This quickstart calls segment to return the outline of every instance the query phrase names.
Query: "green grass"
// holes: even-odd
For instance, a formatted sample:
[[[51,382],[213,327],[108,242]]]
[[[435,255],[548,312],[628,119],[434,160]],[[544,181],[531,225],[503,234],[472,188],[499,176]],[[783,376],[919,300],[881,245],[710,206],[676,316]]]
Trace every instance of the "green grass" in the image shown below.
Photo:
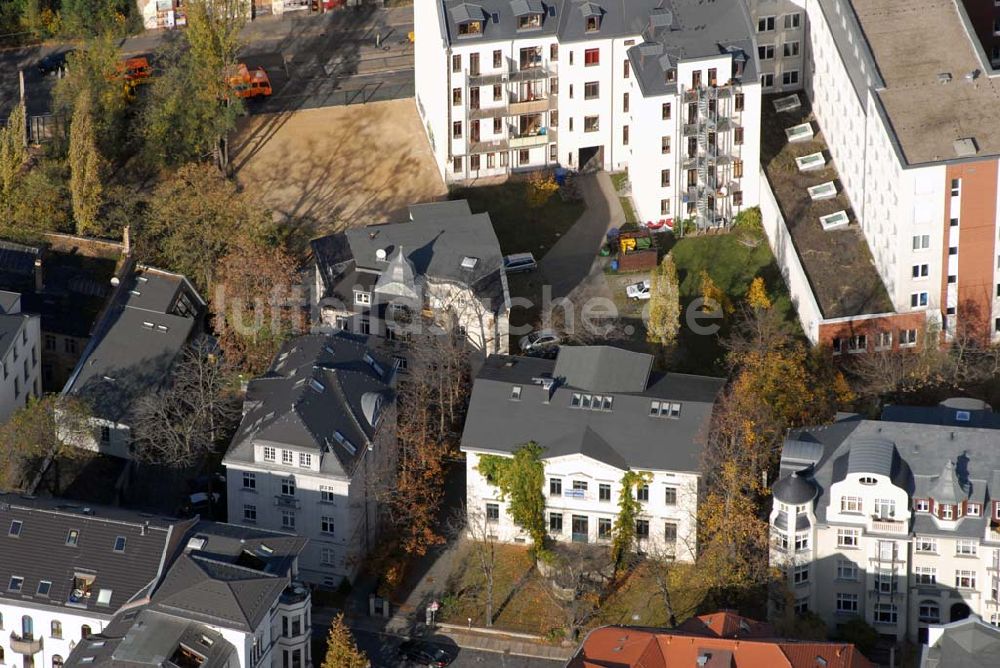
[[[556,242],[576,221],[585,210],[583,201],[564,202],[558,194],[554,194],[544,206],[530,209],[526,204],[529,184],[524,181],[509,181],[501,184],[453,189],[449,195],[450,199],[467,199],[473,213],[489,213],[503,253],[533,252],[537,261],[541,259]]]
[[[562,613],[547,590],[547,584],[535,568],[527,548],[519,545],[497,545],[494,593],[494,628],[508,631],[546,635],[557,633],[564,623]],[[443,598],[439,619],[443,622],[465,625],[471,617],[473,626],[485,626],[484,579],[475,555],[467,544],[448,580],[447,593]]]
[[[626,223],[638,223],[638,219],[634,209],[630,197],[619,197],[620,202],[624,211]]]
[[[628,176],[627,172],[617,172],[610,175],[611,180],[616,192],[621,192],[624,186],[628,181]]]
[[[785,284],[765,238],[735,232],[726,234],[687,237],[678,241],[671,250],[678,272],[683,313],[693,299],[701,296],[701,271],[706,270],[716,284],[737,308],[744,299],[751,282],[757,275],[763,278],[774,306],[793,330],[799,328],[794,309],[787,292]],[[700,324],[709,325],[715,322],[721,325],[717,335],[698,335],[682,323],[678,353],[675,358],[674,370],[694,373],[725,374],[724,353],[720,345],[720,338],[728,335],[736,314],[728,313],[722,321],[702,320]],[[748,239],[754,242],[750,244],[743,242]]]
[[[642,562],[626,576],[626,580],[602,605],[599,613],[589,626],[593,627],[616,624],[663,627],[669,626],[669,619],[663,597],[656,578],[651,574],[649,562]],[[704,599],[703,588],[694,585],[698,578],[696,564],[676,563],[671,565],[671,600],[678,625],[698,611]]]

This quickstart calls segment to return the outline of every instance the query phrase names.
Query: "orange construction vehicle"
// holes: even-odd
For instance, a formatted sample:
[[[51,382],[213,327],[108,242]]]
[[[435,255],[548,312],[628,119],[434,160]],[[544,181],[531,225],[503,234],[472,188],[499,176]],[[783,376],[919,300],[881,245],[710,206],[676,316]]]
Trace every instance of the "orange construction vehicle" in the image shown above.
[[[152,70],[146,56],[129,58],[120,64],[119,69],[122,74],[127,85],[132,86],[148,82],[152,75]]]
[[[262,66],[250,71],[245,64],[239,63],[231,69],[227,77],[228,84],[237,97],[247,99],[262,96],[270,96],[272,92],[269,76]]]

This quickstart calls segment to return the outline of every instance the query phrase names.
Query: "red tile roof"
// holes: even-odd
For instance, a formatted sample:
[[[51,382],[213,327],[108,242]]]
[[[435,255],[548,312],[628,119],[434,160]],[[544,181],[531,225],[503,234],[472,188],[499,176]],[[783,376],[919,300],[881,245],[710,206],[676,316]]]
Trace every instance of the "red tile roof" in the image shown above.
[[[673,632],[618,626],[603,627],[593,630],[586,639],[566,668],[691,668],[702,658],[704,668],[875,668],[854,646],[846,643],[820,642],[802,642],[770,637],[774,630],[767,624],[745,618],[731,612],[725,611],[689,620]]]

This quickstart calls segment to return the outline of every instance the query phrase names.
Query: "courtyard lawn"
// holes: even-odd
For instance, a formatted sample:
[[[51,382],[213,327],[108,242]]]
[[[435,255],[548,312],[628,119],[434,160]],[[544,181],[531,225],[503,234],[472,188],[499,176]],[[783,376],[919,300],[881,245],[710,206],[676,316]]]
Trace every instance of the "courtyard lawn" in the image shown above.
[[[527,205],[529,185],[527,181],[510,180],[504,183],[493,185],[453,188],[449,194],[450,199],[467,199],[473,213],[489,212],[503,254],[532,252],[537,260],[541,259],[562,235],[566,233],[586,209],[582,200],[564,201],[557,192],[541,207],[531,208]]]
[[[678,271],[683,316],[692,301],[701,296],[701,272],[705,269],[737,310],[744,299],[752,281],[757,275],[763,278],[772,302],[792,331],[801,331],[783,279],[764,235],[736,231],[731,233],[691,236],[678,240],[671,250]],[[678,350],[673,365],[673,370],[685,372],[724,375],[726,371],[720,337],[726,338],[738,313],[727,313],[721,322],[708,319],[700,321],[702,325],[720,324],[720,331],[714,335],[697,334],[682,321]]]

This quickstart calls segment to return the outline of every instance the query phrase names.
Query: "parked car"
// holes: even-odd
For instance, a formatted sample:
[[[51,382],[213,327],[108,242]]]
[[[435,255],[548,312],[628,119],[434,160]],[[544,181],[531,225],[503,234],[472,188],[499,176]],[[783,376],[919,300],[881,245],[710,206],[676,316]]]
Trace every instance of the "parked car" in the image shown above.
[[[57,52],[48,55],[39,60],[37,67],[39,71],[43,76],[63,70],[66,66],[67,56],[74,51],[70,49],[65,51]]]
[[[554,331],[546,329],[533,331],[519,340],[519,346],[521,351],[526,353],[536,351],[553,346],[558,345],[560,339]]]
[[[626,286],[626,293],[629,299],[636,300],[650,300],[651,281],[649,279]]]
[[[213,519],[213,511],[221,511],[220,504],[223,495],[217,492],[213,492],[210,499],[208,494],[204,492],[196,492],[189,495],[185,501],[179,513],[183,517],[191,517],[198,515],[205,519]]]
[[[453,653],[443,647],[425,641],[413,640],[403,642],[399,649],[399,655],[401,659],[417,663],[418,665],[439,668],[443,668],[451,664],[455,657]]]
[[[537,267],[537,263],[532,253],[518,253],[509,255],[503,258],[504,267],[507,274],[534,271]]]

